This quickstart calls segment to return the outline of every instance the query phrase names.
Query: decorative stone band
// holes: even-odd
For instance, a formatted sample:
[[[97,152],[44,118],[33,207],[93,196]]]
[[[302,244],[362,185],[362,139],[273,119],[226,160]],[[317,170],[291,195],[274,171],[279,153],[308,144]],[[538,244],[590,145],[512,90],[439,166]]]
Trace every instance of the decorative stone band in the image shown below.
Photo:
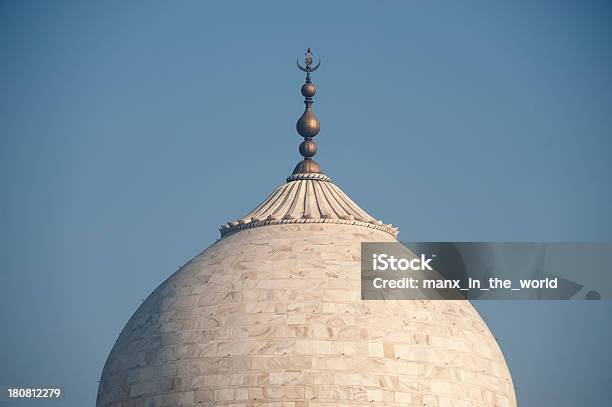
[[[288,177],[286,180],[288,182],[300,180],[317,180],[322,181],[331,182],[331,178],[326,175],[321,173],[297,173],[299,174],[294,174]]]
[[[242,224],[238,224],[230,226],[224,225],[220,228],[221,235],[222,237],[233,231],[269,225],[284,224],[298,224],[311,223],[344,224],[359,226],[383,231],[395,237],[396,237],[399,232],[398,228],[394,227],[387,227],[390,225],[366,223],[359,221],[352,221],[340,219],[295,219],[291,220],[283,219],[281,220],[275,220],[252,222]],[[227,222],[229,224],[234,222]]]
[[[322,223],[350,224],[384,231],[397,238],[398,228],[373,218],[356,204],[324,174],[310,173],[308,174],[296,174],[289,177],[286,184],[282,185],[261,204],[244,217],[227,223],[221,226],[220,231],[222,237],[232,231],[255,227],[277,224]]]

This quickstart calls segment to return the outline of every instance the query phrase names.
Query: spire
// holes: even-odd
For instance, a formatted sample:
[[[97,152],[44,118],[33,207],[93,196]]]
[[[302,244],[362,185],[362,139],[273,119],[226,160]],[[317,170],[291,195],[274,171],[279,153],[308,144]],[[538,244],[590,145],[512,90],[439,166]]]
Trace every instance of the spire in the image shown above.
[[[313,138],[319,133],[320,123],[312,111],[313,97],[317,91],[311,80],[311,73],[317,70],[320,65],[320,59],[315,67],[310,47],[306,52],[303,66],[297,63],[299,69],[306,73],[306,79],[301,88],[306,108],[296,125],[297,132],[304,138],[299,150],[304,159],[297,164],[293,173],[286,179],[286,183],[280,186],[262,203],[246,215],[223,224],[220,228],[221,237],[241,230],[271,225],[316,224],[345,224],[383,231],[397,238],[398,228],[374,218],[362,209],[324,174],[320,170],[320,166],[311,158],[316,154],[317,148]]]
[[[316,66],[313,67],[313,56],[310,48],[308,48],[304,59],[305,67],[301,66],[298,60],[297,65],[300,70],[306,73],[305,83],[301,86],[301,93],[305,98],[304,102],[306,106],[304,112],[297,122],[296,127],[297,132],[305,139],[300,145],[299,150],[300,154],[305,158],[298,163],[293,172],[293,175],[300,174],[309,174],[313,173],[320,174],[321,172],[319,165],[311,158],[317,153],[317,146],[313,139],[320,132],[320,122],[312,110],[313,98],[316,92],[316,88],[311,79],[311,73],[317,70],[321,63],[320,59]]]

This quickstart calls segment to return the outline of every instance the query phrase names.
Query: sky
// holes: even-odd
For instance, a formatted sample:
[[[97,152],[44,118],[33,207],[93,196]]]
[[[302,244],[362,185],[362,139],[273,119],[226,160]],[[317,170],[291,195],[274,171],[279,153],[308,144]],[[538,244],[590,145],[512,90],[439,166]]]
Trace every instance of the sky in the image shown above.
[[[313,77],[318,89],[313,108],[321,121],[317,159],[324,171],[368,213],[399,226],[402,241],[612,241],[612,160],[612,4],[608,1],[539,1],[270,2],[64,1],[0,1],[0,369],[0,385],[63,386],[66,395],[53,406],[93,406],[102,367],[119,331],[148,294],[177,268],[219,238],[218,225],[247,213],[284,181],[300,158],[295,123],[304,108],[299,90],[304,78],[294,64],[310,46],[323,63]],[[606,405],[612,397],[611,302],[482,301],[475,304],[496,337],[510,367],[520,406]],[[19,406],[44,404],[20,402]]]

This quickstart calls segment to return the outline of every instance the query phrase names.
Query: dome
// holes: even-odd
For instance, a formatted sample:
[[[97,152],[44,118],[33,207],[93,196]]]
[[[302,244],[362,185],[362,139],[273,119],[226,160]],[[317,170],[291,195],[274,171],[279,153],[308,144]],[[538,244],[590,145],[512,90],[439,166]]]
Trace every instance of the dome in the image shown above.
[[[398,229],[368,215],[323,173],[294,174],[248,215],[226,223],[220,229],[222,238],[181,267],[142,303],[120,334],[104,366],[97,395],[97,407],[225,406],[294,407],[370,406],[516,406],[512,381],[502,354],[493,336],[469,301],[424,300],[402,301],[361,301],[361,242],[396,242]]]
[[[395,241],[393,236],[383,231],[357,225],[324,223],[271,224],[243,230],[228,235],[191,260],[153,292],[131,318],[119,337],[104,368],[96,406],[310,406],[515,406],[513,386],[501,352],[487,327],[468,301],[360,301],[360,244],[365,241],[380,242]]]

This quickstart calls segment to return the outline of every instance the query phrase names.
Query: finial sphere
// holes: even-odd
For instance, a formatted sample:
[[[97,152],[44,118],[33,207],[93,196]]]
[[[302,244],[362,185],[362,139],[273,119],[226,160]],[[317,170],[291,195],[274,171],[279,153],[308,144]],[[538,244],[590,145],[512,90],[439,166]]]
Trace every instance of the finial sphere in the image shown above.
[[[301,92],[304,97],[312,98],[314,96],[316,92],[316,88],[314,84],[310,83],[304,83],[301,88]]]
[[[306,158],[310,158],[314,156],[317,152],[317,148],[316,144],[313,140],[307,139],[302,142],[299,147],[299,151],[302,156]]]

